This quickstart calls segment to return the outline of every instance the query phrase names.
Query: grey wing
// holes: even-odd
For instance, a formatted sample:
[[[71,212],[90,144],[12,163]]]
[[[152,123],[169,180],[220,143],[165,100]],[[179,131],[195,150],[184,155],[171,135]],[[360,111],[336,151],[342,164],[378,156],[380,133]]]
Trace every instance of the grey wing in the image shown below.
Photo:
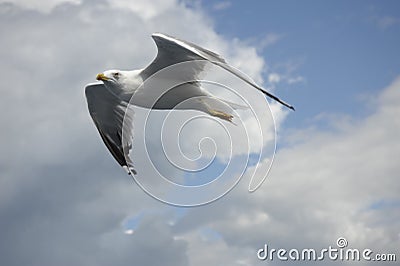
[[[132,141],[133,111],[126,112],[128,107],[127,103],[122,101],[108,90],[103,83],[94,83],[86,85],[85,90],[89,112],[95,124],[104,143],[112,155],[119,164],[127,170],[129,168],[133,174],[136,174],[129,156],[129,152],[132,147]]]
[[[158,71],[174,64],[194,60],[206,60],[225,69],[243,80],[250,85],[276,101],[289,108],[294,110],[294,107],[268,92],[257,84],[250,78],[231,66],[227,64],[225,60],[219,55],[190,42],[182,40],[160,33],[156,33],[152,35],[152,37],[156,43],[158,50],[157,56],[151,64],[147,68],[142,71],[142,78],[146,79]],[[198,66],[194,65],[194,69],[191,70],[194,81],[199,73],[205,69],[203,63]]]
[[[191,61],[194,63],[190,65],[190,69],[187,67],[183,68],[185,73],[180,74],[187,80],[197,80],[198,75],[204,70],[208,62],[208,58],[200,55],[198,51],[200,49],[206,54],[208,54],[213,57],[218,58],[224,62],[224,60],[214,53],[205,49],[199,47],[194,44],[160,33],[151,34],[157,46],[158,51],[156,57],[151,64],[144,69],[141,73],[142,78],[144,80],[161,70],[179,63]]]

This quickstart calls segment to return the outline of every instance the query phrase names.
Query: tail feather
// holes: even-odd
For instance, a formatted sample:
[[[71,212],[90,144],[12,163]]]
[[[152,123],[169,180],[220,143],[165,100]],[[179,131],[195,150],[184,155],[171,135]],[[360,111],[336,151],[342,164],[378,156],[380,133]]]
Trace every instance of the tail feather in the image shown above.
[[[215,117],[225,120],[234,124],[236,124],[232,121],[235,116],[235,114],[234,110],[241,109],[245,109],[248,107],[234,103],[220,99],[216,97],[211,96],[209,97],[201,98],[200,102],[201,102],[203,111]]]
[[[228,105],[235,110],[242,110],[250,108],[247,106],[235,103],[225,100],[218,98],[217,99],[223,102]]]

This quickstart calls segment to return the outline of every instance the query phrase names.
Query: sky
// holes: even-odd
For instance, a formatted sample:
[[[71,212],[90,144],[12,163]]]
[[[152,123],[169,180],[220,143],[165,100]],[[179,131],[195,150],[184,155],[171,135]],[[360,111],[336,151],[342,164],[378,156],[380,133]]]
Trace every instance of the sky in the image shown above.
[[[0,143],[0,265],[281,265],[305,265],[304,261],[259,260],[256,252],[266,244],[271,248],[298,249],[337,247],[336,240],[341,237],[346,239],[350,248],[370,249],[377,253],[393,253],[400,259],[400,196],[399,166],[400,102],[400,4],[396,1],[180,1],[71,0],[42,1],[0,1],[0,69],[3,78],[0,90],[0,121],[2,125],[2,137]],[[239,184],[222,198],[203,206],[187,208],[173,206],[160,202],[143,191],[115,162],[104,146],[88,114],[84,90],[85,83],[93,82],[97,73],[110,68],[132,69],[145,67],[154,57],[157,50],[150,36],[154,32],[164,32],[192,42],[219,53],[231,64],[247,74],[264,87],[296,107],[296,111],[292,112],[270,102],[277,128],[277,149],[274,162],[267,179],[255,193],[249,193],[247,189],[254,165],[250,165]],[[395,265],[395,262],[360,262],[324,260],[325,265]],[[160,159],[160,166],[177,179],[185,177],[166,167],[166,161]],[[150,153],[157,153],[157,144],[149,142]],[[247,119],[245,123],[254,135],[258,132]],[[261,165],[268,166],[271,158],[262,158]],[[207,135],[207,127],[203,129],[191,132]],[[241,142],[234,158],[243,154]],[[225,152],[219,157],[224,162]]]
[[[359,102],[365,94],[372,94],[389,83],[398,75],[397,70],[400,66],[399,55],[394,52],[399,43],[399,22],[398,18],[399,4],[395,1],[385,1],[383,5],[372,1],[330,1],[326,2],[304,1],[300,6],[291,1],[267,1],[257,4],[240,3],[220,5],[206,2],[206,10],[215,16],[215,25],[217,32],[232,38],[242,38],[259,48],[259,53],[267,62],[269,74],[276,73],[281,76],[292,75],[292,82],[297,77],[299,82],[294,87],[287,84],[281,84],[279,94],[290,102],[293,102],[292,97],[296,97],[295,104],[298,109],[296,115],[288,117],[288,126],[306,122],[307,118],[312,117],[324,112],[336,112],[351,113],[358,116],[366,115],[369,110]],[[310,98],[315,101],[310,105]]]

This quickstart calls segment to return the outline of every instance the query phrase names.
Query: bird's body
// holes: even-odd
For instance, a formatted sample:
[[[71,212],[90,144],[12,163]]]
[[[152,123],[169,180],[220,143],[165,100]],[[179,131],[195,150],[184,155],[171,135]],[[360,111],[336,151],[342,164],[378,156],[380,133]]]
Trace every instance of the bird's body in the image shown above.
[[[98,82],[88,84],[85,89],[89,112],[105,144],[118,163],[130,173],[136,174],[128,154],[132,147],[132,140],[133,112],[126,112],[130,105],[151,109],[167,110],[176,109],[184,110],[188,109],[201,111],[224,120],[231,122],[234,116],[232,111],[240,106],[218,98],[201,88],[197,77],[204,69],[206,62],[218,65],[232,73],[273,99],[294,110],[294,108],[273,95],[265,91],[246,76],[242,75],[240,72],[226,64],[225,60],[217,54],[191,43],[158,33],[152,35],[158,47],[158,55],[147,68],[131,71],[109,70],[97,75]],[[181,63],[188,64],[180,71],[172,75],[162,76],[156,76],[163,70]],[[123,143],[123,133],[125,137]],[[153,83],[148,82],[150,79]]]

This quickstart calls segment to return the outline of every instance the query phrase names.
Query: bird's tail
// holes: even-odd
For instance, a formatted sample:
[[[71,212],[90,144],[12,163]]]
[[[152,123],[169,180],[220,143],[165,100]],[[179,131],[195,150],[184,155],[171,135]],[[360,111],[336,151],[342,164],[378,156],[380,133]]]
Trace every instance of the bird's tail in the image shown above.
[[[203,111],[213,116],[227,121],[233,123],[232,119],[236,116],[234,110],[243,109],[247,109],[247,107],[242,105],[223,100],[213,96],[208,96],[210,97],[202,97],[200,100],[202,107]]]

